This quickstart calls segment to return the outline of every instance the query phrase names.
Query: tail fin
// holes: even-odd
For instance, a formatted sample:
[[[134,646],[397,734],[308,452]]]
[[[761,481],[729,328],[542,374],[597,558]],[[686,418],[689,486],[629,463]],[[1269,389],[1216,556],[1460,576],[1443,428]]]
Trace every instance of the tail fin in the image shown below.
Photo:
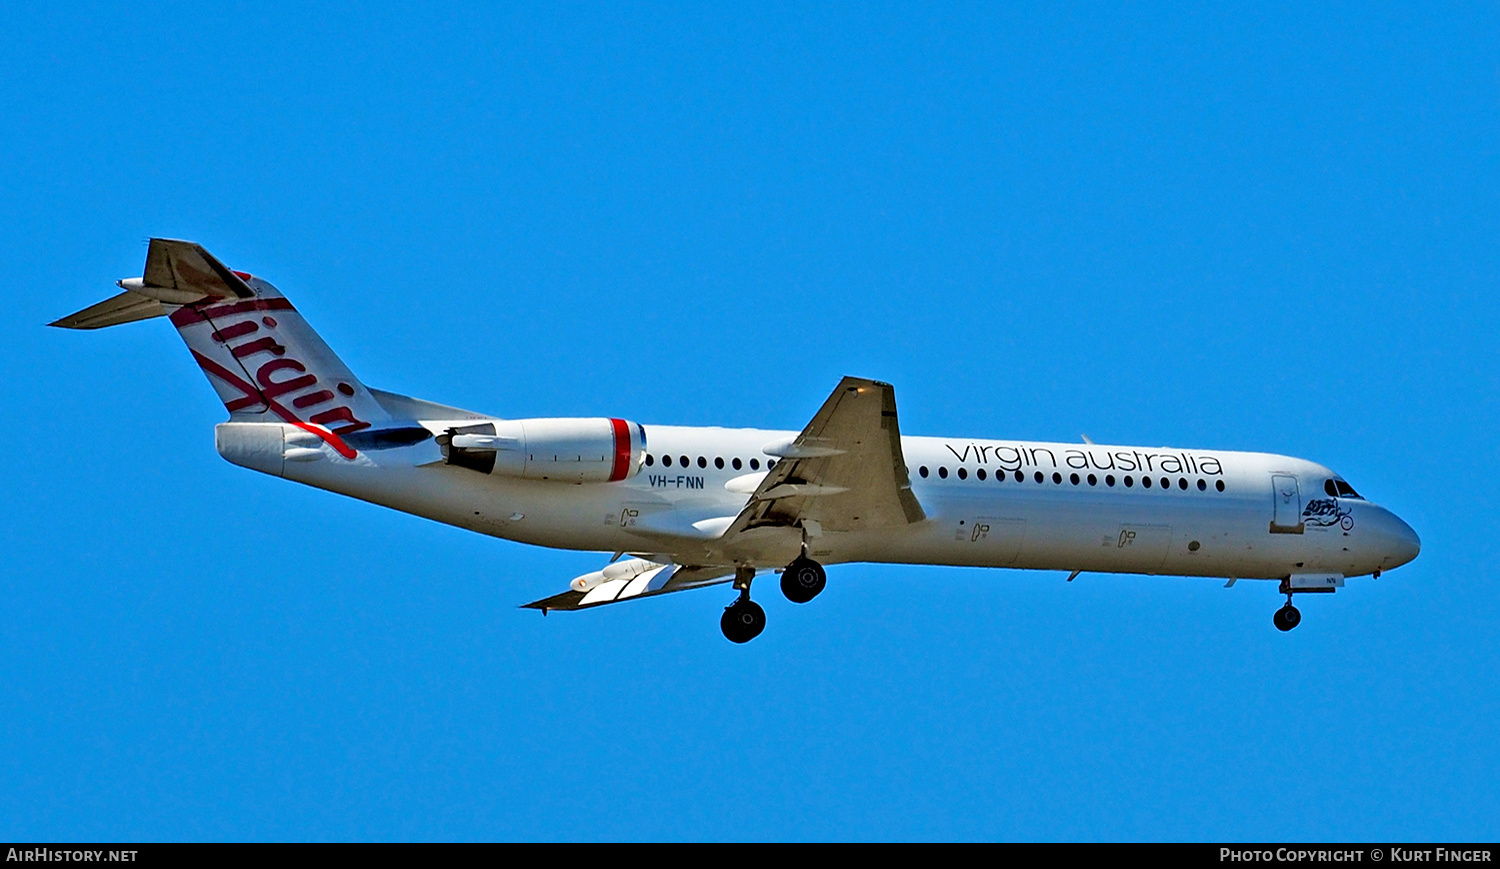
[[[195,242],[152,238],[143,277],[119,282],[126,292],[50,324],[67,328],[90,329],[168,315],[235,421],[280,420],[307,428],[322,427],[336,436],[350,434],[389,418],[389,414],[274,286],[249,274],[231,271]]]

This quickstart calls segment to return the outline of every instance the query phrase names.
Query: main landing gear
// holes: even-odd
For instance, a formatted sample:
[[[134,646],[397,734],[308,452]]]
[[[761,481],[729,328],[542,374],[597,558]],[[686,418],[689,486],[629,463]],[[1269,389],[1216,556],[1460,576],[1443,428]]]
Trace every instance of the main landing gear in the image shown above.
[[[809,602],[823,590],[826,584],[826,574],[824,568],[817,562],[802,555],[784,569],[781,579],[781,590],[788,600],[800,604]]]
[[[754,567],[741,567],[736,572],[734,586],[740,593],[736,601],[726,608],[721,619],[721,629],[728,640],[738,644],[749,642],[764,630],[766,619],[764,609],[750,599],[750,586],[755,574]],[[795,560],[782,571],[781,590],[788,600],[798,604],[809,602],[823,590],[826,584],[826,572],[820,564],[804,555]]]
[[[764,609],[750,599],[750,585],[755,573],[754,567],[742,567],[737,570],[734,587],[740,590],[739,598],[727,608],[721,618],[721,629],[725,637],[736,644],[743,644],[753,639],[763,631],[766,623],[766,618]]]

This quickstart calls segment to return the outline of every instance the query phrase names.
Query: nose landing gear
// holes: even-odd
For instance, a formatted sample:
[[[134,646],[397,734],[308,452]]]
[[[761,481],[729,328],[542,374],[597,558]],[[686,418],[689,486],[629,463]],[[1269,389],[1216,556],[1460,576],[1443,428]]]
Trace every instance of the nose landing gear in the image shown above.
[[[1291,630],[1299,624],[1301,619],[1300,611],[1291,603],[1289,594],[1287,603],[1274,614],[1273,621],[1276,627],[1281,631],[1286,632]]]
[[[1280,592],[1286,595],[1286,604],[1276,612],[1273,618],[1273,622],[1278,630],[1286,633],[1297,627],[1301,620],[1301,613],[1292,603],[1293,590],[1288,580],[1283,580],[1280,587]]]

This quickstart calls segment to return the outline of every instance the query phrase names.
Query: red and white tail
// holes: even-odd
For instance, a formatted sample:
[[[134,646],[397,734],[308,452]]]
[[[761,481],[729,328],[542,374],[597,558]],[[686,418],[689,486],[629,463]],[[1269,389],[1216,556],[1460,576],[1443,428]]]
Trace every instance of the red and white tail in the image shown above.
[[[231,271],[196,243],[165,239],[151,239],[143,277],[118,282],[124,293],[50,324],[67,328],[90,329],[159,316],[169,316],[235,421],[283,421],[316,432],[320,429],[336,436],[347,435],[388,419],[390,415],[274,286],[248,273]]]

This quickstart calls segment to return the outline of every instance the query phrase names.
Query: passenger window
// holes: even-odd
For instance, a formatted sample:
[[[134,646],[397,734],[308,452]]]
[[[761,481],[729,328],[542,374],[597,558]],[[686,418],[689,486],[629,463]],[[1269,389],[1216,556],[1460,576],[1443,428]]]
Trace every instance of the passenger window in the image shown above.
[[[1197,488],[1201,491],[1205,491],[1207,487],[1205,480],[1199,479],[1197,482]]]
[[[961,466],[957,471],[957,475],[960,480],[964,480],[967,479],[967,470]]]
[[[1113,487],[1115,484],[1115,477],[1112,475],[1106,475],[1105,479],[1107,487]]]
[[[1142,482],[1143,487],[1148,488],[1152,487],[1152,479],[1149,477],[1143,477],[1141,482]],[[1129,485],[1129,479],[1127,476],[1127,485]]]
[[[919,475],[923,478],[927,478],[929,475],[929,470],[927,466],[921,466],[919,469]]]
[[[1055,484],[1061,484],[1062,480],[1062,475],[1058,472],[1054,472],[1052,475],[1052,479]]]
[[[1014,477],[1016,482],[1024,482],[1024,475],[1022,471],[1016,470],[1014,473]]]
[[[752,458],[749,463],[752,471],[759,470],[759,460],[755,458]]]
[[[654,465],[654,460],[651,454],[648,453],[645,462],[648,467]]]
[[[1087,481],[1090,486],[1097,486],[1097,476],[1091,473],[1087,476]]]
[[[1169,479],[1165,477],[1160,479],[1160,485],[1162,489],[1170,489],[1171,484]]]
[[[939,466],[938,473],[940,478],[946,479],[948,475],[948,469],[944,466]]]
[[[1034,475],[1035,482],[1039,484],[1043,483],[1045,479],[1044,474],[1038,470]]]
[[[725,463],[722,457],[716,457],[714,461],[715,465],[717,469],[724,469]]]
[[[662,462],[664,466],[668,467],[672,466],[672,457],[669,455],[664,455]]]
[[[976,470],[976,474],[977,478],[981,481],[985,480],[987,475],[985,469],[981,468]]]
[[[773,459],[767,461],[766,465],[768,470],[774,468],[778,461]]]
[[[1080,476],[1076,473],[1072,473],[1070,476],[1070,480],[1071,484],[1077,486],[1080,482]]]
[[[1127,488],[1132,487],[1134,483],[1132,475],[1126,475],[1123,479],[1124,484]]]
[[[1188,488],[1188,481],[1184,478],[1179,478],[1179,489],[1186,491]]]
[[[679,460],[682,467],[686,468],[690,466],[690,462],[688,456],[680,456]]]
[[[1225,491],[1225,485],[1223,481],[1219,479],[1215,484],[1217,491],[1221,492]]]
[[[742,470],[742,463],[740,458],[736,457],[731,460],[731,465],[734,470]]]
[[[707,468],[707,461],[705,457],[699,456],[697,460],[697,463],[700,468]]]

